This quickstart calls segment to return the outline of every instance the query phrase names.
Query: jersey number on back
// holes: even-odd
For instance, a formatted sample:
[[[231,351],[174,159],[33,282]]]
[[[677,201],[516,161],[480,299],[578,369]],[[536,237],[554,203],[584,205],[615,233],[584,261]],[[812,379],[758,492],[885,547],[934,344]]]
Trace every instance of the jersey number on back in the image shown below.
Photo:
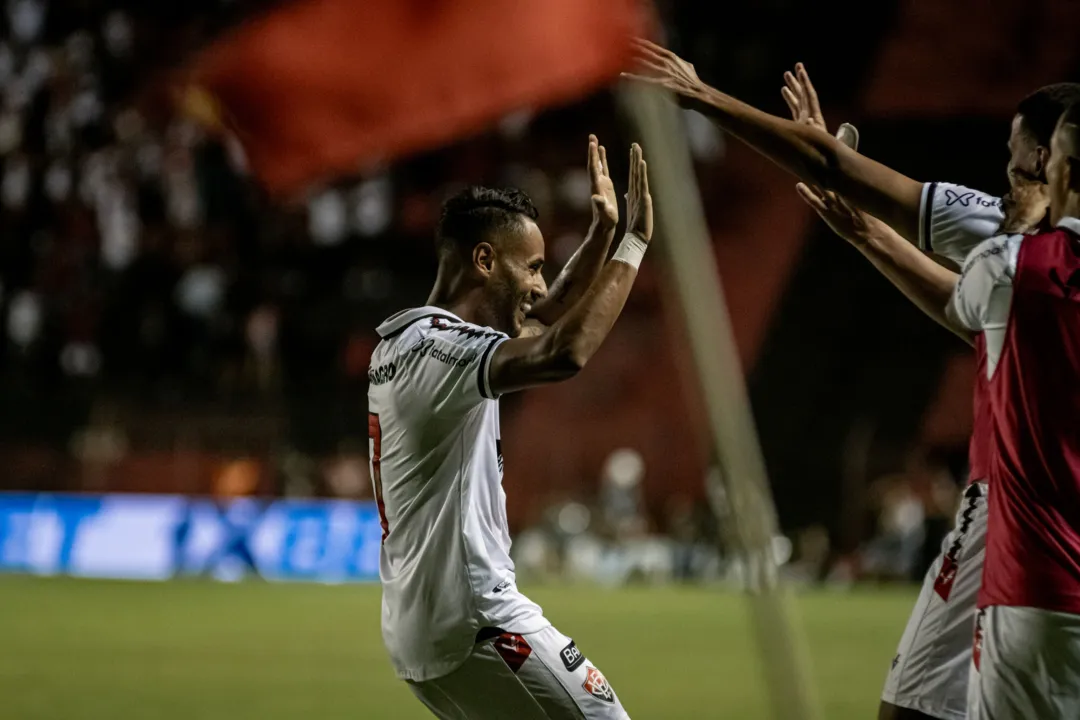
[[[389,526],[385,511],[381,473],[381,429],[379,417],[376,413],[368,413],[368,428],[370,444],[371,472],[375,496],[382,529],[382,540],[386,539],[389,533]]]

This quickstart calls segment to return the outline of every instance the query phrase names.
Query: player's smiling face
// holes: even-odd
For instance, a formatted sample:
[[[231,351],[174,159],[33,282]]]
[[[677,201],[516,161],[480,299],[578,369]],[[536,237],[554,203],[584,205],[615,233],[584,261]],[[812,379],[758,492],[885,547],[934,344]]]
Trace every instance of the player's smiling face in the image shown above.
[[[490,296],[490,309],[496,320],[495,327],[513,337],[519,335],[525,320],[533,305],[547,294],[547,287],[542,272],[545,256],[544,238],[535,222],[523,217],[521,223],[498,240],[495,245],[494,261],[488,285]]]

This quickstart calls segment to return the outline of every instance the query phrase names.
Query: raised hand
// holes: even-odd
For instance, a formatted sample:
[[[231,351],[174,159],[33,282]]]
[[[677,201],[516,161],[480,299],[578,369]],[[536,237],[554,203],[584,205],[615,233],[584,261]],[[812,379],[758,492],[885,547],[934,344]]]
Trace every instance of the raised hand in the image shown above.
[[[781,93],[791,112],[793,121],[824,130],[827,130],[817,93],[803,64],[797,62],[794,72],[784,72],[785,87],[781,88]],[[854,150],[858,150],[859,135],[856,127],[844,122],[835,134],[839,140]]]
[[[608,165],[605,148],[599,144],[596,135],[589,135],[588,166],[591,184],[591,198],[593,210],[593,222],[607,230],[613,230],[618,223],[619,217],[617,198],[614,186],[609,174]]]
[[[627,232],[636,234],[647,242],[651,239],[653,228],[653,216],[652,199],[649,191],[646,162],[643,158],[642,149],[638,144],[634,143],[631,148],[630,155],[630,170],[628,192],[626,196],[627,206]]]
[[[816,91],[803,64],[798,62],[795,67],[795,72],[784,72],[785,87],[781,88],[781,93],[791,112],[793,120],[822,129],[827,129]]]
[[[884,227],[883,223],[850,205],[841,197],[832,192],[824,192],[816,188],[812,188],[804,183],[798,183],[796,188],[799,195],[829,226],[835,233],[856,246],[864,245],[879,227]]]
[[[682,59],[670,51],[647,40],[635,38],[635,55],[640,73],[622,73],[622,77],[660,87],[683,96],[689,96],[705,87],[699,78],[692,64]]]

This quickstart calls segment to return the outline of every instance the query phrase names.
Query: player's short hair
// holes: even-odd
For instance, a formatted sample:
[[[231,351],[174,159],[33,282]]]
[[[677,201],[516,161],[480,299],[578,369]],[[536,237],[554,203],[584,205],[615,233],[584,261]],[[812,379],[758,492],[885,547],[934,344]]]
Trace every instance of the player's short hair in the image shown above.
[[[1058,83],[1043,87],[1023,99],[1017,107],[1017,114],[1021,116],[1022,126],[1040,146],[1049,147],[1053,133],[1062,114],[1067,108],[1076,103],[1080,103],[1080,83]]]
[[[510,230],[522,221],[522,216],[535,221],[540,214],[529,197],[523,192],[514,188],[498,189],[479,186],[470,186],[450,197],[444,202],[436,233],[436,248],[441,258],[446,253],[470,253],[477,244],[491,238],[494,233]]]

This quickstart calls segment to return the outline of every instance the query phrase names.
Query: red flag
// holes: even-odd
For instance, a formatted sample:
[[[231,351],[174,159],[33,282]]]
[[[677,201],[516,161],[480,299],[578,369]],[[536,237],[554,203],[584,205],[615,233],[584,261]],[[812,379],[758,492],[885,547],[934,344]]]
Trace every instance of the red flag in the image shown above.
[[[643,30],[644,16],[637,0],[297,0],[241,27],[206,50],[193,66],[196,92],[185,99],[187,108],[205,119],[217,113],[243,144],[250,167],[272,195],[290,195],[317,181],[358,170],[362,164],[428,148],[477,130],[511,110],[568,101],[601,86],[631,62],[630,38]]]

